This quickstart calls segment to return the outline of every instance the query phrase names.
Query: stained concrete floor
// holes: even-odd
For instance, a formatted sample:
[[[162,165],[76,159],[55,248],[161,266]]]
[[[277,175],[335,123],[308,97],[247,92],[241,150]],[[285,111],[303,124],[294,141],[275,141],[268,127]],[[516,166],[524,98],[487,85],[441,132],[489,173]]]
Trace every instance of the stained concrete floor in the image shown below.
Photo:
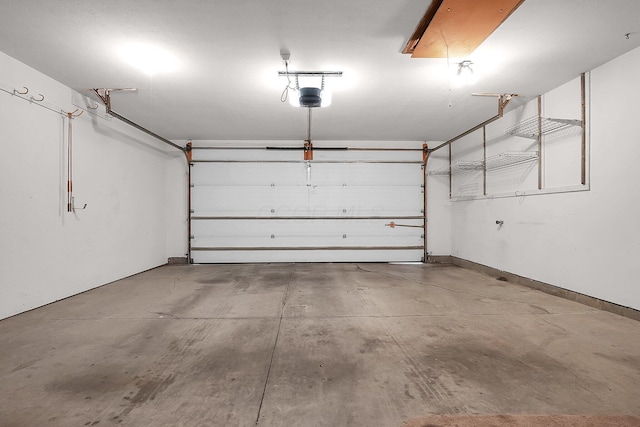
[[[0,322],[0,426],[83,426],[87,425],[176,426],[399,426],[408,419],[429,414],[640,414],[640,323],[454,266],[363,264],[275,264],[267,265],[205,265],[161,267]]]

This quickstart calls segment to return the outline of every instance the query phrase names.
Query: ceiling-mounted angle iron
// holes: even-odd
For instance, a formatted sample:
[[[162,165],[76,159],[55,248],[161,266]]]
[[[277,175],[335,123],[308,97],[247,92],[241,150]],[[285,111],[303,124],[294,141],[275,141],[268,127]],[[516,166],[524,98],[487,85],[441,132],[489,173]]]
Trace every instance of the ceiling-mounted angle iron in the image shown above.
[[[430,153],[450,145],[454,142],[485,126],[502,117],[505,109],[513,97],[522,96],[514,93],[506,93],[502,94],[498,93],[473,93],[472,96],[480,96],[497,97],[498,103],[498,111],[496,115],[458,135],[441,144],[434,148],[429,148],[428,151]]]
[[[129,92],[134,92],[139,89],[133,88],[92,88],[86,90],[94,93],[105,105],[106,113],[132,126],[173,147],[181,151],[185,154],[185,158],[189,161],[188,151],[191,150],[187,147],[182,147],[163,137],[147,129],[119,114],[113,111],[111,107],[111,92],[120,92],[124,91]]]

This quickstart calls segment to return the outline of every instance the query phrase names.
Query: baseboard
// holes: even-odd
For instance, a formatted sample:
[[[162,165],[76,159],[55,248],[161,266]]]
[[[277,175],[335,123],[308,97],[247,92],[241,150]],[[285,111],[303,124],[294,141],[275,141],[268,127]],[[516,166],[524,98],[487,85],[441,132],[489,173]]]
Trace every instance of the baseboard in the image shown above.
[[[179,264],[188,264],[187,259],[187,257],[169,257],[168,260],[168,264],[172,265]]]
[[[557,286],[524,277],[511,273],[499,270],[488,266],[463,259],[452,256],[450,258],[451,264],[483,273],[492,277],[534,289],[591,307],[640,321],[640,311],[635,309],[623,306],[573,291],[561,288]]]
[[[429,255],[427,259],[427,263],[431,263],[442,264],[440,263],[447,264],[451,264],[452,262],[452,257],[448,255],[440,255],[442,256],[434,255]]]

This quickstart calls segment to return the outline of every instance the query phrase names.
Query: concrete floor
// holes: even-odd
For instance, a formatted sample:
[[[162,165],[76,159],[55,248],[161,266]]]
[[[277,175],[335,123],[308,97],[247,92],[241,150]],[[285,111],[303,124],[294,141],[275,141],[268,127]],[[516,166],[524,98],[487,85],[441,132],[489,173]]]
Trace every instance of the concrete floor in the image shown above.
[[[275,264],[267,265],[214,265],[161,267],[0,322],[0,426],[87,425],[176,426],[401,426],[407,419],[430,414],[640,414],[640,323],[454,266],[363,264]]]

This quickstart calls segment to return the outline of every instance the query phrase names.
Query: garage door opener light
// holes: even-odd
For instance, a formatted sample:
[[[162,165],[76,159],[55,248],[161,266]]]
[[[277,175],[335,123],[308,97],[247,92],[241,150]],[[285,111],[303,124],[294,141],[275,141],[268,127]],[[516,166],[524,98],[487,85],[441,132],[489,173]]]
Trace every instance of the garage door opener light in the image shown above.
[[[288,57],[285,61],[285,71],[279,71],[279,76],[287,77],[288,82],[281,96],[281,101],[285,102],[288,98],[291,106],[312,108],[330,106],[332,98],[331,93],[325,89],[325,77],[342,77],[342,71],[289,71],[288,66]],[[299,77],[309,78],[316,81],[314,85],[300,87]],[[317,84],[318,77],[321,81]]]

